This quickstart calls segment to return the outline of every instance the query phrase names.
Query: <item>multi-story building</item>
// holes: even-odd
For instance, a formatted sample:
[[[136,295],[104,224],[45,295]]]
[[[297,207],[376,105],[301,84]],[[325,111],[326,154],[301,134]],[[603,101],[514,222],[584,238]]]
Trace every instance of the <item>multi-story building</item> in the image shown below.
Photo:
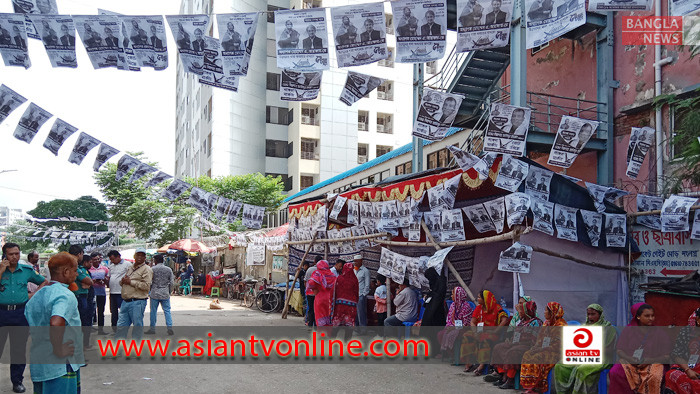
[[[238,92],[229,92],[199,84],[196,77],[186,73],[178,59],[177,69],[176,176],[226,176],[259,172],[282,177],[286,191],[292,194],[382,155],[411,141],[412,107],[413,65],[394,63],[393,50],[396,46],[390,4],[384,3],[388,27],[388,46],[392,54],[388,59],[352,70],[387,79],[384,84],[350,108],[340,101],[339,97],[346,80],[347,70],[333,67],[336,63],[334,48],[330,50],[331,69],[324,72],[320,94],[316,100],[305,102],[286,102],[279,99],[281,70],[277,68],[274,11],[293,7],[297,9],[348,5],[356,2],[345,0],[256,0],[246,2],[214,3],[210,0],[183,0],[181,10],[182,14],[203,13],[262,12],[255,37],[248,75],[241,79]],[[426,79],[437,73],[442,65],[441,61],[426,64]],[[454,32],[448,34],[448,50],[455,44]]]
[[[6,207],[0,207],[0,226],[6,226],[14,224],[17,222],[26,218],[26,215],[22,209],[18,209]]]

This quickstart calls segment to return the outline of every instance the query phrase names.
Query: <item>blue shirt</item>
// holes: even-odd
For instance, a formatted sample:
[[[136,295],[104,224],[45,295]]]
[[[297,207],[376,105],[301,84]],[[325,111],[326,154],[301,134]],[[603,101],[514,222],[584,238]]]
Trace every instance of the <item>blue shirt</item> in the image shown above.
[[[29,324],[32,341],[30,352],[30,369],[32,381],[39,382],[51,380],[66,375],[66,364],[70,363],[73,370],[77,372],[84,363],[82,344],[81,322],[79,313],[77,300],[74,294],[68,289],[68,285],[56,282],[42,288],[32,297],[25,307],[25,316]],[[73,341],[75,351],[73,356],[63,359],[58,359],[53,353],[53,347],[50,340],[49,331],[51,316],[59,316],[66,320],[66,327],[63,342]]]
[[[0,304],[7,305],[23,304],[29,300],[27,285],[30,282],[39,285],[45,282],[45,278],[41,275],[35,272],[32,266],[19,262],[14,272],[10,271],[9,267],[4,271],[0,280]]]

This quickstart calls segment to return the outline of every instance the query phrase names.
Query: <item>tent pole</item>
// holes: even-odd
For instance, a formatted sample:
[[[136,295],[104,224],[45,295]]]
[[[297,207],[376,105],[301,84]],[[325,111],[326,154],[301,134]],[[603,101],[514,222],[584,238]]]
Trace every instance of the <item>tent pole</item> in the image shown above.
[[[292,284],[290,288],[288,289],[287,294],[285,298],[285,303],[284,308],[282,312],[282,320],[287,318],[288,311],[291,295],[295,286],[296,282],[299,277],[300,270],[297,270]],[[316,231],[304,254],[300,262],[300,266],[305,260],[311,249],[311,248],[315,241],[318,235]]]

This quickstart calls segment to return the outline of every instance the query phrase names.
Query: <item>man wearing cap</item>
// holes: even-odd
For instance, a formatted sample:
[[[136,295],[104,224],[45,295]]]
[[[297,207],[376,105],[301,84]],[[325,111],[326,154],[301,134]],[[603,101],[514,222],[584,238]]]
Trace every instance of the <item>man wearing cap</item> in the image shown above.
[[[122,259],[120,253],[116,250],[111,250],[108,254],[108,258],[110,262],[108,266],[109,274],[107,282],[110,292],[110,299],[111,325],[113,330],[116,330],[119,314],[119,310],[122,303],[122,298],[121,294],[122,290],[121,284],[121,280],[124,276],[127,270],[132,264]]]
[[[119,313],[119,318],[117,324],[117,338],[126,338],[126,334],[129,326],[133,324],[134,328],[132,335],[132,339],[140,340],[143,330],[143,319],[148,297],[152,282],[153,272],[151,268],[146,264],[146,251],[143,247],[135,250],[134,259],[134,264],[126,270],[124,277],[120,280],[122,303]]]
[[[367,313],[366,308],[367,296],[370,290],[370,282],[371,282],[369,270],[363,266],[363,260],[362,255],[354,255],[354,269],[359,285],[359,295],[357,307],[357,313],[356,326],[367,326]]]

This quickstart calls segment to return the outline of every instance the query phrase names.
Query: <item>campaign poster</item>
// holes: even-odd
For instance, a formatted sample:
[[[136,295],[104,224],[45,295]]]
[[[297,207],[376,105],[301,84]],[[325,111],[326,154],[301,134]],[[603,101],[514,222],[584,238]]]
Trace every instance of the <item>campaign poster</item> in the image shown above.
[[[635,135],[634,142],[631,137],[628,149],[628,163],[626,171],[626,175],[632,179],[636,179],[639,173],[639,171],[650,148],[654,141],[655,137],[655,130],[650,127],[644,127],[642,128],[632,128],[632,135]]]
[[[503,47],[507,46],[509,42],[510,26],[514,2],[510,0],[457,0],[457,7],[457,52],[464,52],[483,49]]]
[[[637,212],[645,212],[657,210],[661,210],[664,202],[663,198],[659,196],[652,196],[637,194]],[[649,215],[637,216],[636,219],[637,224],[643,225],[654,230],[661,231],[661,217],[659,213],[654,215]]]
[[[476,156],[461,149],[455,146],[449,145],[448,149],[455,159],[460,168],[465,172],[474,167],[480,159]]]
[[[120,151],[104,143],[101,143],[95,161],[93,165],[93,169],[96,173],[102,165],[113,156],[117,155]]]
[[[528,174],[525,180],[525,193],[531,196],[547,202],[549,199],[551,183],[554,173],[546,169],[534,166],[530,166]]]
[[[636,10],[641,11],[652,11],[653,0],[589,0],[588,11],[597,12],[627,11],[632,11]]]
[[[526,216],[531,204],[530,196],[524,193],[517,192],[505,196],[506,211],[508,226],[511,227],[522,223]]]
[[[179,197],[183,193],[189,189],[191,185],[179,179],[174,179],[167,188],[164,189],[162,193],[163,197],[167,198],[168,200],[173,201]]]
[[[25,111],[18,124],[13,135],[16,138],[27,143],[31,143],[31,142],[45,122],[53,116],[52,114],[38,106],[34,103],[30,103],[29,107]]]
[[[668,232],[689,231],[689,220],[690,208],[695,204],[698,198],[684,197],[676,195],[673,195],[665,200],[662,209],[661,216],[662,232]]]
[[[246,76],[248,71],[253,44],[258,22],[259,12],[251,13],[217,14],[217,21],[221,46],[221,50],[222,66],[224,74],[228,76]]]
[[[77,128],[58,118],[57,118],[54,123],[43,145],[44,147],[52,153],[57,156],[59,150],[65,141],[78,130]]]
[[[423,63],[438,60],[444,57],[446,49],[447,11],[447,5],[445,0],[398,0],[390,3],[395,17],[396,53],[396,61],[400,63]]]
[[[331,8],[332,32],[335,42],[338,67],[345,67],[358,66],[373,63],[388,58],[390,54],[387,47],[386,38],[386,23],[383,2],[368,3],[337,7]]]
[[[515,242],[511,247],[500,253],[498,265],[498,270],[508,272],[521,273],[525,274],[530,272],[530,264],[533,251],[532,247]]]
[[[474,227],[479,233],[484,233],[497,230],[496,226],[492,221],[484,205],[485,204],[477,204],[462,208],[463,211]]]
[[[322,73],[317,71],[305,72],[285,69],[282,70],[280,94],[280,99],[284,101],[308,101],[317,99],[321,85]]]
[[[502,161],[500,169],[496,180],[494,184],[499,188],[513,192],[517,191],[521,184],[525,179],[529,170],[529,165],[526,163],[514,158],[509,155],[505,155]]]
[[[172,177],[166,173],[160,170],[157,174],[152,177],[149,180],[143,187],[147,188],[153,187],[163,182]]]
[[[134,51],[129,32],[127,30],[127,22],[131,27],[131,22],[128,16],[122,15],[108,10],[98,9],[98,14],[112,16],[116,17],[118,22],[118,36],[119,42],[117,59],[117,67],[119,70],[136,71],[141,71],[139,60]]]
[[[568,116],[562,116],[555,140],[549,155],[548,164],[565,168],[569,168],[573,163],[586,144],[593,135],[600,122]],[[546,2],[552,0],[542,0]]]
[[[168,65],[167,40],[166,41],[165,23],[161,15],[152,15],[150,16],[126,16],[128,22],[126,27],[129,35],[130,44],[141,67],[151,67],[158,71],[166,69]]]
[[[116,15],[76,15],[73,16],[78,34],[85,48],[94,69],[117,67],[119,66],[119,60],[121,43],[120,34],[122,23]],[[68,39],[75,42],[75,36]],[[123,57],[123,48],[121,54]]]
[[[71,15],[28,15],[40,35],[51,64],[54,68],[58,67],[77,68],[77,60],[75,46],[75,24]]]
[[[20,14],[25,14],[25,18],[23,23],[25,23],[25,27],[28,37],[36,39],[40,39],[39,33],[37,32],[33,23],[26,15],[27,14],[34,14],[55,15],[59,14],[56,0],[12,0],[14,12]]]
[[[312,8],[308,9],[275,11],[275,30],[277,50],[277,67],[281,69],[293,70],[298,72],[321,71],[329,69],[328,35],[325,8]]]
[[[611,214],[605,213],[605,233],[608,247],[624,247],[626,243],[626,233],[627,229],[626,220],[627,219],[626,214]]]
[[[488,214],[496,229],[496,233],[500,233],[504,230],[505,214],[505,197],[499,197],[499,198],[489,201],[483,203],[484,206]]]
[[[584,225],[592,246],[598,247],[602,231],[603,219],[603,215],[598,212],[589,211],[581,209],[580,212],[582,216]]]
[[[81,132],[79,135],[77,140],[69,157],[69,162],[77,165],[81,164],[88,152],[100,144],[101,141],[96,138],[91,136],[87,133]]]
[[[25,21],[25,16],[18,14],[0,14],[0,55],[2,56],[5,66],[9,67],[14,66],[27,68],[31,67],[31,62],[28,54],[27,37]],[[0,123],[3,117],[0,114]],[[27,22],[31,25],[31,21]]]
[[[177,49],[183,66],[186,72],[201,76],[203,73],[204,53],[206,46],[205,35],[209,21],[209,15],[168,15],[166,18],[176,42]]]
[[[436,91],[429,88],[424,88],[423,95],[417,116],[413,129],[413,136],[433,141],[438,141],[443,139],[454,121],[463,98],[461,95],[454,94]]]
[[[569,240],[574,242],[578,241],[577,232],[577,213],[578,209],[556,204],[555,207],[555,217],[554,221],[556,226],[557,234],[557,238]]]
[[[237,219],[244,204],[235,200],[232,200],[227,214],[226,221],[229,223],[234,223]]]
[[[527,15],[526,32],[527,39],[526,48],[529,49],[546,43],[584,24],[586,20],[586,9],[584,0],[524,0],[525,11]]]
[[[460,241],[465,240],[465,234],[461,208],[452,210],[444,210],[440,213],[441,217],[441,241],[443,242]]]
[[[489,116],[489,120],[486,132],[483,150],[487,152],[501,153],[519,157],[524,155],[531,114],[531,109],[514,106],[498,103],[492,103]]]
[[[552,236],[554,235],[553,219],[554,215],[554,203],[536,198],[531,198],[531,209],[533,213],[533,228],[536,230]]]
[[[199,78],[199,82],[203,84],[231,91],[236,92],[238,89],[239,77],[226,74],[222,66],[223,61],[221,47],[219,39],[204,36],[206,46],[204,50],[203,61],[203,71]]]
[[[351,71],[349,71],[347,77],[346,82],[341,93],[339,100],[349,106],[351,106],[362,98],[367,96],[372,91],[382,84],[386,80],[381,78],[376,77]]]
[[[135,168],[139,166],[141,162],[137,159],[125,154],[119,160],[117,164],[117,169],[115,177],[117,181],[121,179],[130,171]]]

